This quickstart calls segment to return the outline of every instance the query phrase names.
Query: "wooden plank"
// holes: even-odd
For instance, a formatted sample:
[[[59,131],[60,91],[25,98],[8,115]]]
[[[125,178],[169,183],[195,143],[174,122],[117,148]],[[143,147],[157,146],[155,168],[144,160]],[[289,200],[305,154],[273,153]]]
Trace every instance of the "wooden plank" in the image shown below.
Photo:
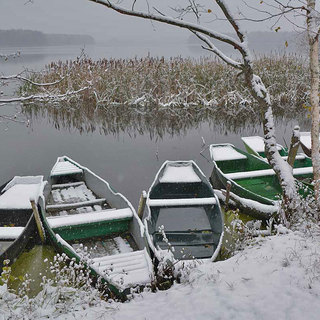
[[[202,205],[212,205],[216,204],[216,199],[213,197],[210,197],[206,198],[189,198],[169,199],[148,199],[146,203],[150,206],[181,206]]]
[[[94,223],[98,222],[114,220],[132,218],[133,214],[131,208],[125,208],[121,209],[115,209],[99,211],[95,211],[87,213],[71,215],[54,217],[48,217],[47,220],[50,226],[54,228],[84,224]]]
[[[52,185],[52,189],[66,188],[78,186],[82,185],[85,183],[82,181],[78,182],[69,183],[61,184],[56,184]]]
[[[99,199],[96,199],[87,201],[72,203],[67,203],[51,205],[47,205],[46,208],[47,212],[57,211],[64,210],[68,210],[77,208],[85,206],[90,206],[100,204],[100,205],[107,201],[103,198]]]
[[[262,170],[247,171],[241,172],[236,172],[225,174],[226,179],[233,179],[231,180],[238,179],[252,178],[255,177],[271,176],[275,175],[275,173],[273,169],[266,169]],[[293,174],[294,176],[299,175],[312,174],[313,172],[313,168],[311,167],[304,167],[300,168],[294,168],[293,170]]]

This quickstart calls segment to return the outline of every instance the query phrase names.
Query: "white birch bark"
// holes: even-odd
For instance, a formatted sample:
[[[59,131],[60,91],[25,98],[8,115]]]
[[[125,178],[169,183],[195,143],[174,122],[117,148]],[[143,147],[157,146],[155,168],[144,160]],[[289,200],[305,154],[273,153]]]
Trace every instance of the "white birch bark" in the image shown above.
[[[312,117],[311,134],[311,154],[313,166],[313,171],[315,183],[314,188],[316,203],[320,206],[320,166],[319,143],[319,38],[319,32],[317,26],[315,12],[315,0],[308,0],[308,5],[307,22],[309,42],[309,58],[310,74],[311,78],[310,95],[310,100]]]

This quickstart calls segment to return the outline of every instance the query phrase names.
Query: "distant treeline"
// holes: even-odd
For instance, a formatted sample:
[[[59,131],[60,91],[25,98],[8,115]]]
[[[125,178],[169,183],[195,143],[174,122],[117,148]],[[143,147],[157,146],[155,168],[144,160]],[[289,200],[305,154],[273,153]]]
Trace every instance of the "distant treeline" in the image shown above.
[[[88,35],[78,35],[56,34],[46,34],[39,31],[25,30],[0,30],[0,47],[17,46],[46,46],[79,45],[83,45],[94,44],[94,38]]]

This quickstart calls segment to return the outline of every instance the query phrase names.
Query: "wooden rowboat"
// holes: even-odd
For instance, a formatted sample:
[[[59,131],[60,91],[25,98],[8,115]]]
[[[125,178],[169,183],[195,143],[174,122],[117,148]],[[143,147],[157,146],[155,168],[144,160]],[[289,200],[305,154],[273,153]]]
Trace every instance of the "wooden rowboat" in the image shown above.
[[[231,184],[231,195],[235,195],[233,199],[244,212],[255,217],[262,219],[267,219],[277,212],[278,208],[278,203],[282,193],[282,190],[274,171],[268,163],[259,157],[245,152],[235,147],[231,144],[212,144],[210,147],[210,155],[213,162],[213,169],[210,180],[214,188],[221,189],[227,189],[228,180]],[[293,174],[295,178],[301,179],[308,178],[312,172],[312,167],[293,168]],[[303,194],[312,192],[308,187],[302,187],[300,191]]]
[[[305,168],[309,167],[309,173],[304,175],[301,177],[297,176],[298,179],[309,187],[313,188],[312,184],[313,178],[312,161],[310,157],[302,153],[298,153],[295,158],[294,164],[293,168]],[[261,157],[267,161],[264,150],[264,139],[259,136],[252,136],[248,137],[243,137],[241,138],[243,142],[248,153]],[[288,156],[288,149],[277,143],[278,150],[283,159],[287,160]],[[301,133],[301,141],[305,141],[304,136],[305,138],[305,133]]]
[[[159,228],[163,227],[165,235],[174,250],[173,254],[175,259],[181,260],[200,259],[206,259],[215,260],[219,252],[223,236],[223,218],[218,200],[210,184],[197,165],[192,161],[166,161],[161,167],[152,184],[147,195],[147,199],[144,214],[144,223],[147,230],[147,237],[150,248],[158,260],[165,256],[169,246],[165,240],[164,235]]]
[[[10,261],[5,265],[12,264],[19,255],[24,249],[29,241],[37,238],[36,225],[32,208],[30,202],[30,198],[34,198],[37,203],[38,198],[42,191],[44,184],[42,176],[27,176],[23,177],[15,176],[13,179],[0,187],[0,270],[1,272],[5,259]]]
[[[115,192],[107,182],[88,169],[67,157],[59,157],[50,174],[49,183],[45,189],[44,194],[45,201],[40,202],[43,221],[48,234],[53,244],[59,251],[67,254],[71,258],[75,258],[78,262],[84,255],[84,248],[87,246],[91,261],[88,265],[91,269],[94,278],[101,277],[103,282],[107,285],[110,294],[124,300],[132,287],[140,287],[150,285],[153,277],[153,267],[145,243],[143,225],[131,204],[122,194]]]

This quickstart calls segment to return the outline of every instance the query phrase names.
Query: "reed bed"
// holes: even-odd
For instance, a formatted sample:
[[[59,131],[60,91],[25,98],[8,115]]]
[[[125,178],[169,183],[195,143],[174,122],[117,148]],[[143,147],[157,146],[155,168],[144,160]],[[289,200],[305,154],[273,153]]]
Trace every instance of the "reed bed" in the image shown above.
[[[258,105],[252,98],[249,91],[245,86],[242,76],[235,70],[213,58],[187,59],[179,57],[169,59],[148,57],[131,59],[102,59],[95,61],[85,56],[72,61],[51,62],[42,72],[28,74],[31,80],[38,83],[51,83],[63,78],[58,84],[47,87],[37,86],[27,83],[20,87],[19,93],[24,95],[37,94],[63,95],[65,93],[87,88],[75,95],[71,95],[59,100],[51,99],[40,101],[34,101],[25,108],[29,114],[49,113],[56,126],[76,127],[80,130],[93,131],[96,126],[117,130],[114,125],[121,122],[123,126],[135,126],[139,121],[151,127],[158,126],[154,123],[160,119],[172,128],[179,127],[177,122],[188,123],[193,126],[205,119],[221,118],[223,122],[242,121],[259,121],[261,115]],[[268,87],[276,116],[292,117],[307,113],[308,95],[309,72],[307,64],[299,57],[294,55],[288,56],[275,55],[270,57],[260,57],[254,61],[254,69]]]

